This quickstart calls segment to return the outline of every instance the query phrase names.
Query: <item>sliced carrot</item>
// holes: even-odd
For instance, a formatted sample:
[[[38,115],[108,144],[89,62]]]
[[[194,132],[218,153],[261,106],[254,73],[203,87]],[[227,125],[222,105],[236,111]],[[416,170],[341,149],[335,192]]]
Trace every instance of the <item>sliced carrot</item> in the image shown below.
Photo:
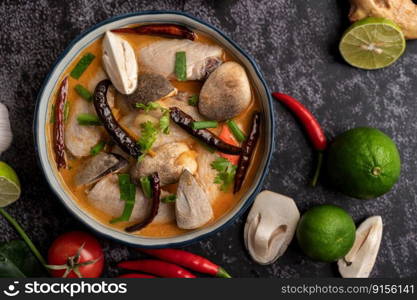
[[[239,146],[239,143],[236,141],[227,124],[223,124],[220,133],[219,138],[225,142],[235,146]],[[219,155],[224,158],[228,159],[232,164],[237,165],[240,157],[239,155],[233,155],[227,154],[220,152],[218,152]]]

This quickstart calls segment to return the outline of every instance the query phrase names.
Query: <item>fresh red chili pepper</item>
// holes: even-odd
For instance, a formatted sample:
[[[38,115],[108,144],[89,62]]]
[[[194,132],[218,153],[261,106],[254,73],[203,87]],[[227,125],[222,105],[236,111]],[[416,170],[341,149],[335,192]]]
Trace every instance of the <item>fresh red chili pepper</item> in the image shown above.
[[[140,249],[140,251],[163,260],[173,263],[201,273],[204,273],[223,278],[231,278],[231,276],[221,267],[217,265],[205,258],[200,256],[183,250],[173,249]]]
[[[62,82],[59,89],[55,105],[54,118],[55,118],[54,123],[53,131],[54,141],[55,159],[57,164],[57,169],[65,168],[66,166],[65,150],[64,139],[64,121],[65,115],[64,117],[65,104],[67,100],[68,96],[68,77],[65,77]]]
[[[302,104],[291,96],[284,94],[276,92],[272,94],[275,99],[282,103],[293,113],[294,113],[301,123],[302,123],[313,146],[318,152],[318,159],[317,166],[312,182],[312,186],[315,186],[319,175],[322,163],[323,157],[323,152],[327,146],[327,140],[325,135],[320,125],[317,120],[311,112]]]
[[[196,276],[190,272],[186,270],[181,267],[174,264],[158,260],[147,259],[145,260],[141,260],[127,261],[119,263],[118,267],[125,269],[143,272],[149,273],[155,275],[162,277],[169,278],[196,278]]]
[[[134,273],[128,273],[130,274],[125,274],[117,276],[117,278],[157,278],[156,276],[144,274]]]
[[[239,144],[234,138],[227,124],[223,124],[220,133],[218,137],[223,141],[234,146],[239,146]],[[238,163],[240,156],[238,155],[233,155],[220,152],[217,153],[222,157],[227,159],[234,165],[238,165]]]

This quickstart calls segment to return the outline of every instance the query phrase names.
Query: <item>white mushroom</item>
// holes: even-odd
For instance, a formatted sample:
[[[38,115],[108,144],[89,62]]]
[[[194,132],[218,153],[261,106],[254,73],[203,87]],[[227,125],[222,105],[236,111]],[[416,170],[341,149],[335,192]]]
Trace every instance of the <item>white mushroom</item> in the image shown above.
[[[294,236],[298,222],[300,218],[300,213],[293,199],[270,191],[263,191],[257,196],[246,221],[244,232],[245,244],[252,258],[260,264],[265,265],[270,264],[283,255]]]
[[[213,212],[206,193],[202,187],[192,174],[186,169],[185,169],[180,178],[177,191],[177,198],[175,204],[176,219],[178,227],[184,229],[193,229],[201,227],[209,221],[213,216]]]
[[[230,61],[223,64],[212,73],[210,75],[202,87],[199,98],[198,107],[199,110],[202,115],[211,120],[223,121],[234,117],[240,114],[249,106],[251,99],[251,93],[250,84],[245,70],[242,66],[235,62]]]
[[[119,92],[126,95],[133,93],[137,86],[137,77],[138,70],[137,63],[134,51],[128,42],[119,37],[115,34],[109,31],[107,31],[103,40],[103,57],[102,57],[104,68],[112,83]]]
[[[0,155],[10,147],[13,137],[10,124],[9,113],[7,107],[2,103],[0,103]]]
[[[338,266],[340,274],[345,278],[365,278],[369,277],[375,263],[382,237],[383,225],[381,216],[374,216],[365,220],[356,231],[356,237],[354,245],[347,255],[343,258],[338,260]]]

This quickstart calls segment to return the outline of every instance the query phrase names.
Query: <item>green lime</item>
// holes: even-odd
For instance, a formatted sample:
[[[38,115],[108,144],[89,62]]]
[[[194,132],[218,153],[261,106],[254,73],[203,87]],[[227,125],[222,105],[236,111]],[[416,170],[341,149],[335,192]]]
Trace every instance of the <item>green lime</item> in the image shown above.
[[[0,161],[0,207],[4,207],[10,204],[18,199],[20,195],[21,191],[20,187],[20,183],[16,173],[9,165],[5,163]]]
[[[401,167],[400,155],[394,142],[380,130],[372,128],[363,127],[352,129],[336,137],[334,141],[331,145],[328,152],[327,167],[330,182],[338,189],[342,192],[350,196],[361,199],[372,199],[387,193],[399,179]]]
[[[355,240],[355,236],[356,228],[353,220],[349,214],[343,209],[337,206],[331,205],[321,205],[312,208],[303,215],[297,227],[297,239],[300,246],[306,255],[315,260],[327,262],[332,262],[346,255],[352,247]]]
[[[390,20],[382,18],[369,17],[356,22],[349,27],[344,34],[339,45],[340,53],[346,61],[353,66],[358,68],[371,70],[386,67],[394,63],[405,51],[406,43],[404,35],[399,26]]]

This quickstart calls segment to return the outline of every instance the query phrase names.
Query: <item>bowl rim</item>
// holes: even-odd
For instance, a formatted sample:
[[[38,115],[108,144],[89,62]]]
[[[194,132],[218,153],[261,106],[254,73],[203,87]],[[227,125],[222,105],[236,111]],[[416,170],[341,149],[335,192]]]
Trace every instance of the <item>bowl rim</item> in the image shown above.
[[[101,236],[132,247],[155,248],[182,247],[202,240],[224,229],[229,226],[248,209],[253,202],[255,197],[259,192],[262,186],[264,180],[268,172],[273,151],[275,147],[275,139],[274,128],[275,123],[271,93],[261,72],[259,67],[251,55],[247,53],[235,42],[219,29],[212,25],[186,12],[169,10],[146,10],[144,11],[132,12],[111,17],[91,26],[76,36],[60,54],[53,64],[43,82],[37,96],[33,122],[34,142],[37,162],[50,188],[55,195],[73,216],[91,230]],[[90,33],[103,26],[110,23],[127,18],[146,15],[163,15],[162,14],[175,15],[187,18],[202,25],[215,32],[229,43],[244,57],[245,57],[252,67],[261,84],[261,88],[265,90],[267,98],[267,104],[269,112],[270,125],[271,129],[269,133],[266,137],[269,142],[269,146],[266,154],[265,167],[261,172],[258,182],[240,209],[228,217],[229,219],[219,226],[205,233],[180,241],[176,241],[155,245],[149,245],[136,243],[132,243],[103,232],[89,224],[88,220],[79,215],[69,207],[64,199],[62,199],[53,183],[49,179],[44,168],[39,150],[39,124],[41,99],[46,87],[57,67],[75,45],[84,37]],[[164,238],[166,239],[177,238],[178,236]]]

